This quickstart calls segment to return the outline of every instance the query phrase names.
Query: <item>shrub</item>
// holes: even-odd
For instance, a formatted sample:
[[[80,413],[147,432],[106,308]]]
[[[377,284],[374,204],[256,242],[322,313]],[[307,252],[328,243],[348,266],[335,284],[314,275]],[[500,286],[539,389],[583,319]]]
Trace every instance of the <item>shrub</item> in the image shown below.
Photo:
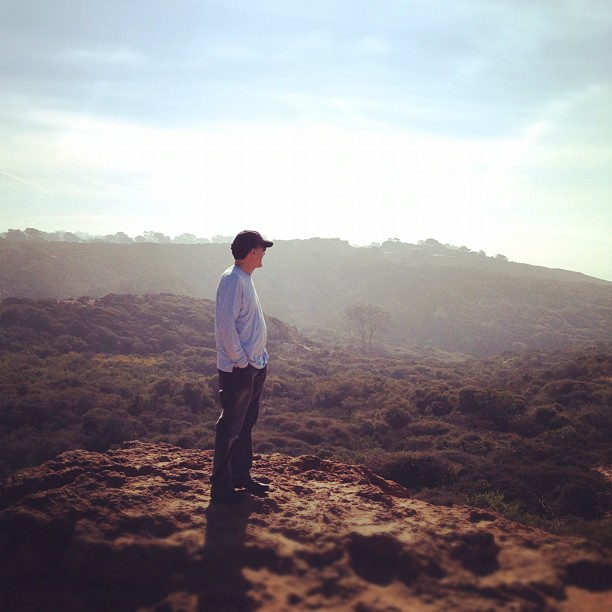
[[[392,480],[405,487],[417,490],[442,486],[447,482],[451,474],[450,466],[444,461],[432,454],[426,453],[401,452],[374,459],[375,463],[369,467],[385,478]]]
[[[506,391],[498,391],[490,389],[482,389],[471,387],[465,387],[459,390],[457,406],[460,412],[476,416],[499,431],[507,431],[511,422],[526,411],[527,406],[524,398]]]
[[[589,520],[595,519],[598,515],[600,510],[598,500],[598,494],[596,490],[587,483],[582,482],[565,484],[562,489],[561,493],[555,507],[559,515],[570,515]]]
[[[589,521],[579,518],[567,522],[563,525],[561,530],[564,534],[577,536],[589,539],[597,542],[611,549],[612,549],[612,516],[599,521]]]
[[[558,409],[553,405],[546,405],[542,406],[539,406],[533,410],[533,416],[535,421],[544,425],[549,426],[556,418],[558,413]]]
[[[431,419],[423,419],[423,420],[412,422],[407,429],[407,434],[413,436],[441,436],[449,433],[450,429],[448,424]]]
[[[519,520],[523,522],[533,522],[534,518],[526,512],[521,504],[517,501],[507,502],[503,493],[497,490],[490,490],[466,495],[465,500],[468,505],[492,510],[499,513],[512,520]]]
[[[434,401],[428,406],[426,410],[426,414],[431,414],[435,416],[444,416],[451,413],[453,410],[452,404],[448,401]]]
[[[397,429],[401,429],[411,421],[412,417],[409,411],[404,407],[396,405],[385,409],[382,414],[384,421],[392,428]]]
[[[486,394],[480,389],[472,387],[465,387],[459,390],[457,405],[458,410],[463,413],[468,414],[476,413],[481,411],[485,404],[487,399]]]
[[[492,443],[475,434],[467,434],[460,439],[459,444],[459,448],[464,452],[475,455],[486,455],[491,451],[493,446]]]
[[[317,431],[308,430],[302,429],[297,429],[292,435],[299,440],[300,440],[309,444],[320,444],[323,440],[323,436]]]
[[[440,416],[448,414],[453,411],[454,403],[448,392],[446,385],[434,384],[418,388],[412,393],[412,399],[418,411],[424,413]]]
[[[133,419],[126,420],[125,416],[116,413],[101,409],[93,409],[84,414],[81,420],[81,430],[84,437],[85,449],[100,452],[108,450],[113,444],[117,444],[129,438],[129,425]]]

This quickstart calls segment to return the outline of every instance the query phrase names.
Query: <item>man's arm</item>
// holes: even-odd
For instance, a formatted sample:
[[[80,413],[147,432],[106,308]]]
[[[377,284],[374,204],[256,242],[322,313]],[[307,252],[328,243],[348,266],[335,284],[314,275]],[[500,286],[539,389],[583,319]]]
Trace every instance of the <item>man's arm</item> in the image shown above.
[[[217,294],[216,307],[216,339],[218,349],[225,353],[236,367],[245,368],[249,363],[248,358],[240,342],[236,327],[236,321],[240,313],[242,298],[242,286],[236,277],[226,276],[220,283]]]

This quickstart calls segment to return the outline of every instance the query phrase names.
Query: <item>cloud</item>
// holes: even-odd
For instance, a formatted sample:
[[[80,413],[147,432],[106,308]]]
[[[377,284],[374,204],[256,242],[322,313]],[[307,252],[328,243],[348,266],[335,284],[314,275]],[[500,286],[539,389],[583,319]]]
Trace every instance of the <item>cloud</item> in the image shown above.
[[[481,237],[519,242],[531,229],[567,237],[569,224],[592,237],[610,220],[601,212],[610,200],[612,78],[608,67],[612,51],[612,14],[606,0],[535,2],[524,0],[420,0],[408,2],[261,0],[179,0],[175,2],[66,0],[11,2],[4,16],[0,50],[0,130],[3,203],[14,219],[54,211],[58,219],[116,220],[122,208],[130,223],[144,215],[181,232],[192,227],[217,224],[211,233],[233,233],[231,210],[256,221],[260,213],[273,220],[279,236],[291,237],[291,232],[366,235],[375,241],[391,227],[405,239],[432,237],[477,246]],[[128,228],[108,227],[108,234]]]
[[[117,2],[94,3],[59,0],[53,3],[38,1],[13,6],[3,33],[5,57],[11,58],[0,71],[8,96],[25,97],[60,111],[91,109],[127,119],[138,118],[161,124],[201,121],[291,116],[297,110],[286,103],[292,95],[368,99],[371,107],[385,103],[398,107],[416,103],[438,111],[426,124],[428,129],[454,130],[464,133],[511,129],[524,120],[531,108],[572,89],[608,79],[607,59],[610,55],[610,17],[599,2],[530,3],[498,2],[436,2],[388,3],[382,8],[367,2],[313,2],[305,6],[297,2],[200,2],[181,0],[175,3]],[[394,119],[409,122],[411,117],[400,113]]]
[[[17,176],[11,173],[0,170],[0,175],[11,180],[35,189],[36,190],[42,193],[48,193],[49,191],[48,189],[35,182],[19,176]]]

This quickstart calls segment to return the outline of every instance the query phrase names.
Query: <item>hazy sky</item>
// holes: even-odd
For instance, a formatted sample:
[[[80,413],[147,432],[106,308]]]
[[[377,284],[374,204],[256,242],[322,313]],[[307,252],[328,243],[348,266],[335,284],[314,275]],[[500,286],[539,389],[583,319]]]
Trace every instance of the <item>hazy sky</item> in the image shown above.
[[[527,263],[570,269],[612,280],[612,4],[607,0],[50,0],[0,0],[0,230],[33,228],[106,234],[122,231],[134,236],[151,229],[172,236],[187,232],[206,237],[255,227],[271,239],[338,237],[359,245],[396,237],[407,243],[429,238]]]

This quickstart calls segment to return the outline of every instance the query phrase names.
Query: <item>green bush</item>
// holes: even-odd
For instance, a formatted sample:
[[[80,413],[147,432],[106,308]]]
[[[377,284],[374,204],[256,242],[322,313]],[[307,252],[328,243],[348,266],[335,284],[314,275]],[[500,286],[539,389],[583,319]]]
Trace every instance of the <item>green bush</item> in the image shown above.
[[[472,493],[465,496],[465,503],[468,505],[488,509],[499,513],[512,520],[518,520],[525,523],[532,523],[536,521],[535,517],[527,512],[519,502],[515,501],[510,502],[506,501],[504,494],[497,490],[488,490],[488,491]]]
[[[586,538],[597,542],[611,549],[612,549],[612,517],[607,517],[601,520],[593,521],[582,519],[576,519],[568,521],[561,525],[560,533]]]
[[[130,438],[130,430],[131,420],[116,413],[107,410],[99,409],[93,409],[84,414],[81,420],[81,430],[84,437],[85,449],[100,452],[108,450],[111,446]]]
[[[452,473],[449,464],[444,461],[434,454],[426,453],[401,452],[375,457],[370,467],[386,479],[392,480],[405,487],[417,490],[428,488],[441,487],[447,483]]]
[[[467,434],[462,437],[459,442],[459,448],[467,453],[475,455],[488,455],[491,451],[493,446],[491,442],[475,434]]]
[[[384,420],[391,428],[400,429],[404,427],[412,420],[412,416],[409,410],[403,406],[396,405],[388,408],[384,409],[382,415]]]
[[[592,520],[601,515],[601,506],[598,491],[588,483],[582,482],[571,482],[563,485],[561,492],[555,506],[557,513],[562,516],[569,515],[589,520]]]

